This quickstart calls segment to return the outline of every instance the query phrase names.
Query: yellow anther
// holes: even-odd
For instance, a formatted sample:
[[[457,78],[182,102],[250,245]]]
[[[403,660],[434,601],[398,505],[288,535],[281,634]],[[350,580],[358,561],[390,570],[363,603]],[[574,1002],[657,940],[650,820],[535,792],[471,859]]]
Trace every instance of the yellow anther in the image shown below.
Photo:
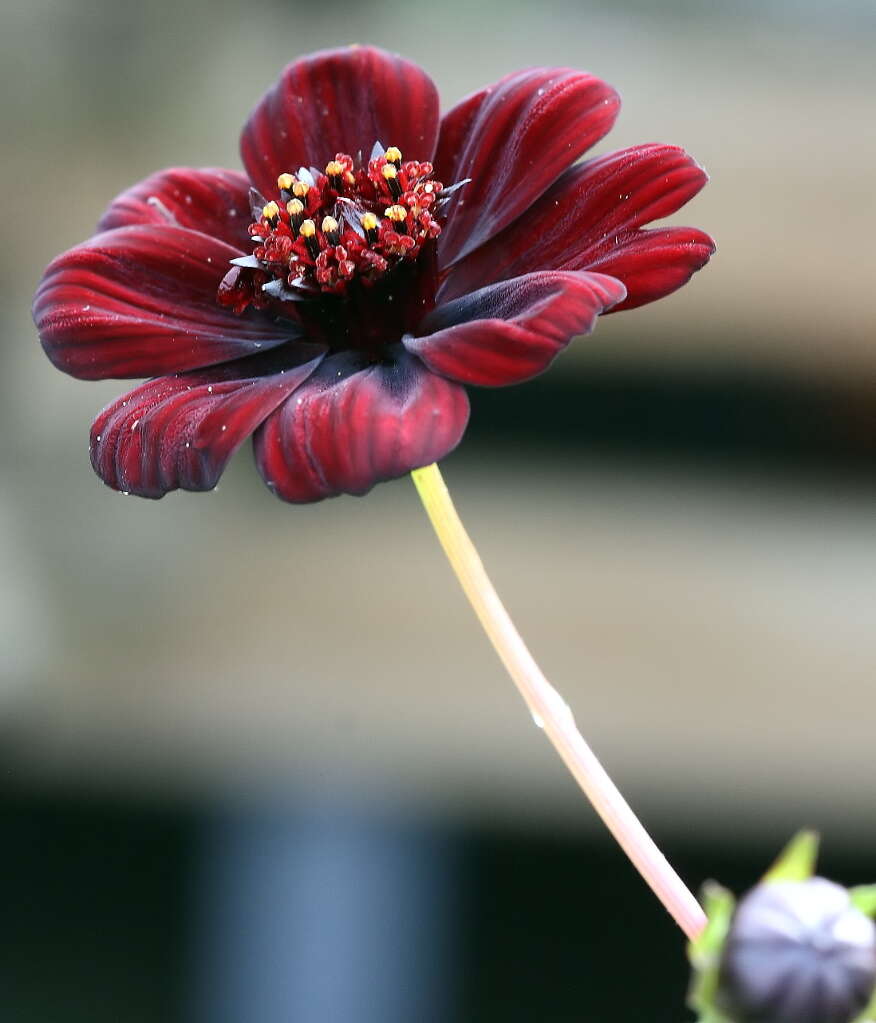
[[[262,209],[262,216],[269,221],[274,221],[279,215],[279,207],[277,203],[273,201],[269,201]]]
[[[344,173],[344,167],[338,160],[332,160],[326,165],[325,172],[329,179],[339,177]]]
[[[395,223],[400,223],[406,221],[407,217],[407,210],[401,205],[396,204],[389,207],[385,210],[385,216]]]
[[[337,220],[331,216],[327,216],[323,219],[321,227],[324,234],[329,235],[338,232],[339,228]]]
[[[286,206],[287,211],[292,218],[300,217],[304,210],[304,204],[298,199],[291,199]]]
[[[301,223],[299,230],[300,235],[306,239],[309,238],[314,237],[316,233],[316,226],[312,219],[306,219]]]
[[[401,184],[398,179],[398,175],[396,167],[391,163],[386,163],[382,169],[382,174],[387,184],[393,199],[397,200],[401,197],[402,191]]]
[[[396,146],[392,146],[386,150],[385,157],[388,162],[395,165],[397,168],[401,165],[402,157],[401,151]]]
[[[277,182],[278,188],[281,190],[290,191],[295,181],[295,179],[293,175],[289,173],[284,173],[278,176]]]
[[[308,195],[309,187],[305,182],[297,181],[292,185],[291,192],[298,199],[302,200]]]
[[[370,212],[366,212],[361,216],[360,221],[361,225],[366,232],[376,231],[379,225],[379,221],[376,215]]]

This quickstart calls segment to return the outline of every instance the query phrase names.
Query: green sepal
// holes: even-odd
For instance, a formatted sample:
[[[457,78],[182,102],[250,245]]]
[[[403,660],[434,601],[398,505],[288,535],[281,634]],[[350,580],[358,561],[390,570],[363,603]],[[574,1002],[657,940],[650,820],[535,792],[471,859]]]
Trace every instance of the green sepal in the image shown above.
[[[869,1005],[862,1015],[856,1019],[855,1023],[876,1023],[876,992],[874,995]]]
[[[700,935],[688,944],[688,955],[692,968],[692,978],[688,996],[688,1006],[698,1014],[698,1023],[729,1023],[726,1017],[721,1014],[715,1004],[721,955],[735,907],[735,896],[729,891],[713,881],[705,884],[701,891],[701,901],[707,917],[707,923]]]
[[[814,874],[818,854],[820,837],[817,832],[810,830],[802,830],[793,837],[770,868],[763,877],[763,882],[784,881],[802,881],[810,879]]]
[[[876,917],[876,884],[871,885],[864,885],[851,888],[848,891],[852,904],[864,914],[871,917]]]
[[[876,885],[862,885],[848,889],[851,903],[867,916],[876,917]],[[867,1008],[855,1023],[876,1023],[876,990]]]

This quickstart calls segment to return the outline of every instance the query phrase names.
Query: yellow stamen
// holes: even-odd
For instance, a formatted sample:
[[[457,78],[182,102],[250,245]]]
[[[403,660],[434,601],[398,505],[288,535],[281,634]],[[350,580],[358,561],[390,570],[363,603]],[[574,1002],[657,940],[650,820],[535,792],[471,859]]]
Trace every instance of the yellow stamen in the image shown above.
[[[381,172],[389,188],[391,194],[394,199],[398,199],[402,193],[401,183],[399,181],[396,167],[391,163],[386,163],[383,167]]]
[[[308,251],[312,259],[316,260],[320,253],[320,244],[316,234],[316,226],[312,219],[308,219],[303,221],[298,230],[300,236],[304,241]]]
[[[308,195],[309,187],[305,182],[297,181],[292,186],[291,192],[297,199],[302,200]]]
[[[360,221],[361,225],[366,232],[375,231],[378,227],[379,221],[375,214],[367,212],[361,216]]]
[[[388,207],[385,211],[385,216],[396,224],[405,222],[407,218],[407,211],[405,207],[397,204]]]
[[[336,219],[331,216],[327,216],[323,219],[321,227],[324,234],[329,235],[337,233],[339,229],[339,225]]]
[[[401,151],[395,146],[390,146],[385,153],[385,157],[388,163],[394,164],[397,168],[400,166],[402,159]]]
[[[262,216],[270,222],[274,222],[279,217],[279,207],[277,203],[273,201],[269,201],[262,209]]]
[[[339,161],[333,160],[326,165],[325,172],[330,179],[342,176],[344,172],[344,167]]]
[[[304,204],[297,198],[289,201],[286,206],[287,211],[293,219],[301,216],[304,211]]]
[[[289,173],[284,173],[278,176],[277,182],[278,188],[282,191],[290,191],[295,181],[295,179],[293,175]]]

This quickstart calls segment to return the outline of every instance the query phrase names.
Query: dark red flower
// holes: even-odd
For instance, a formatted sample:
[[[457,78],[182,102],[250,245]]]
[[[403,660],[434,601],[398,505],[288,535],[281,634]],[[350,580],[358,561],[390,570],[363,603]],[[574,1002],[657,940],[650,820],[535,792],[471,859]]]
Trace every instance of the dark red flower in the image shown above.
[[[100,477],[115,489],[155,498],[175,489],[212,489],[233,452],[250,434],[265,482],[283,499],[298,502],[367,491],[376,483],[440,459],[460,441],[470,411],[464,385],[503,386],[541,373],[575,335],[589,333],[599,313],[648,303],[682,286],[715,249],[706,233],[687,227],[644,230],[643,225],[676,212],[707,180],[703,170],[678,147],[647,144],[577,164],[577,159],[612,128],[620,100],[610,87],[588,74],[562,68],[520,71],[472,95],[440,118],[435,85],[418,66],[375,48],[358,47],[316,54],[291,64],[251,114],[240,140],[246,174],[228,170],[176,168],[155,174],[116,198],[100,221],[99,234],[51,262],[34,299],[34,316],[45,351],[56,366],[81,379],[155,377],[104,409],[92,426],[91,459]]]

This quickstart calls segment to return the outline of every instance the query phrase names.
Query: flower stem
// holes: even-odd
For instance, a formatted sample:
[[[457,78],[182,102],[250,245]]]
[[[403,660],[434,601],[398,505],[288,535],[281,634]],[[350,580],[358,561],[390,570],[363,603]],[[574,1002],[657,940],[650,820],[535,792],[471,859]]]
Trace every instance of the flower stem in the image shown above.
[[[411,472],[412,478],[433,527],[466,595],[493,645],[524,699],[537,725],[542,728],[603,821],[641,875],[688,938],[693,940],[706,925],[706,917],[698,902],[648,834],[579,732],[569,707],[541,672],[514,626],[489,579],[478,555],[458,516],[437,465],[433,464]]]

